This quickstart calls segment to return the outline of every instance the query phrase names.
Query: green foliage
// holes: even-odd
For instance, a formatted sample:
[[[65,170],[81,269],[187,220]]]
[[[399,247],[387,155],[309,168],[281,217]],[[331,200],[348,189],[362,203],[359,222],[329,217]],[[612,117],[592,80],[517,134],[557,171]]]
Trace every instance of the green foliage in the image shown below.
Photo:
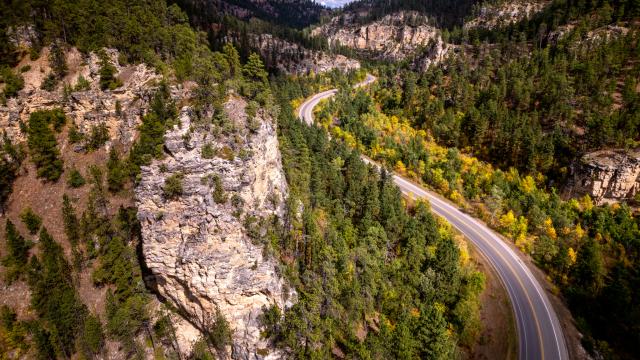
[[[448,232],[439,226],[426,204],[421,203],[408,211],[390,177],[363,163],[357,153],[334,141],[329,141],[321,129],[306,126],[294,117],[287,96],[280,95],[279,140],[290,193],[287,204],[289,228],[285,231],[276,225],[255,233],[256,241],[260,241],[284,261],[284,272],[300,294],[298,302],[280,317],[278,309],[267,309],[262,318],[265,335],[290,352],[293,358],[328,358],[337,346],[347,357],[370,358],[452,358],[458,343],[473,338],[471,326],[462,315],[475,315],[468,320],[477,319],[477,293],[473,270],[465,268],[461,262],[459,249]],[[292,83],[285,83],[278,90],[279,94],[291,93]],[[268,222],[254,222],[253,227],[265,226]],[[311,343],[314,347],[299,347],[300,343]],[[365,328],[364,336],[358,333]],[[466,334],[462,340],[458,334]]]
[[[75,168],[71,168],[69,172],[67,179],[67,183],[70,187],[74,188],[78,188],[81,187],[86,184],[86,181],[80,172],[80,171]]]
[[[134,348],[135,336],[145,323],[149,322],[149,312],[147,299],[141,295],[135,295],[127,298],[121,302],[116,301],[116,297],[110,292],[107,293],[107,317],[108,319],[106,328],[108,333],[124,344],[126,348],[130,350]]]
[[[7,219],[5,229],[6,255],[2,258],[1,263],[6,269],[6,280],[10,283],[20,278],[26,272],[29,255],[29,249],[31,248],[32,244],[24,239],[19,233],[12,222]]]
[[[52,70],[52,74],[58,79],[62,78],[66,75],[68,71],[68,67],[66,63],[65,54],[65,50],[64,45],[60,42],[55,41],[51,45],[51,49],[49,55],[49,64]]]
[[[74,87],[73,88],[74,91],[85,91],[90,89],[90,82],[81,74],[80,74]]]
[[[219,204],[225,203],[227,200],[227,196],[224,191],[224,187],[222,184],[222,179],[216,174],[211,177],[211,182],[213,186],[213,191],[212,195],[213,197],[213,201],[214,201]]]
[[[5,204],[12,191],[12,185],[18,174],[18,170],[22,161],[23,155],[12,143],[5,132],[0,142],[0,167],[0,212],[4,211]]]
[[[231,344],[232,335],[232,331],[228,322],[224,316],[217,307],[216,310],[211,321],[211,323],[206,330],[207,340],[214,348],[220,351],[224,351],[227,345]]]
[[[215,360],[216,356],[209,351],[209,347],[205,338],[200,338],[193,346],[191,357],[195,360]]]
[[[213,148],[212,144],[209,142],[207,143],[205,143],[202,148],[201,151],[202,158],[207,159],[212,159],[214,156],[215,158],[215,151]]]
[[[86,145],[87,149],[91,151],[95,151],[104,145],[109,139],[109,132],[106,123],[103,122],[99,124],[91,126],[90,133]]]
[[[27,330],[24,322],[18,320],[15,311],[6,305],[2,305],[0,308],[0,351],[7,353],[13,353],[18,354],[25,353],[29,348],[28,344],[26,341]]]
[[[54,91],[59,82],[59,79],[52,73],[50,73],[50,74],[46,76],[42,83],[40,88],[43,90],[50,91]]]
[[[60,156],[54,132],[51,128],[51,124],[55,129],[60,129],[64,123],[66,118],[60,109],[31,112],[27,133],[28,137],[27,142],[30,152],[32,160],[36,166],[38,177],[42,177],[49,181],[57,181],[61,176],[63,169],[63,162]]]
[[[133,175],[138,174],[140,166],[149,164],[153,158],[158,158],[163,154],[164,136],[166,126],[177,118],[177,110],[174,102],[171,100],[168,86],[166,83],[162,83],[153,98],[151,106],[151,111],[144,116],[139,131],[139,139],[133,146],[130,152],[128,161],[132,168]]]
[[[102,90],[114,90],[122,85],[122,81],[116,77],[116,72],[117,70],[113,64],[112,65],[108,56],[105,52],[101,52],[100,57],[100,68],[99,73],[100,79],[99,83]]]
[[[82,338],[81,347],[82,351],[87,358],[95,357],[101,352],[105,344],[104,333],[100,320],[96,316],[89,314],[84,322],[84,326],[82,330]]]
[[[109,154],[109,159],[107,163],[107,182],[109,191],[113,192],[117,192],[123,189],[128,177],[126,165],[119,157],[117,152],[114,147],[112,147]]]
[[[7,98],[16,97],[18,92],[24,88],[24,80],[21,74],[16,74],[8,67],[2,67],[0,70],[0,82],[5,84],[2,95]]]
[[[253,52],[249,57],[247,63],[244,65],[242,70],[245,77],[252,80],[257,81],[266,82],[268,74],[265,69],[261,59],[259,55]]]
[[[184,178],[184,174],[180,173],[175,173],[166,178],[164,183],[163,190],[163,194],[166,199],[175,199],[183,194],[183,186],[182,182]]]
[[[21,211],[20,218],[27,228],[30,234],[35,234],[39,231],[42,224],[42,220],[40,216],[38,216],[29,206]]]
[[[69,136],[69,142],[72,144],[78,143],[84,140],[84,134],[81,133],[78,128],[74,121],[69,129],[68,138]]]
[[[39,360],[48,360],[56,358],[56,352],[53,346],[52,342],[51,335],[43,326],[41,322],[37,322],[32,330],[32,335],[35,348],[36,352],[36,358]]]
[[[72,247],[76,247],[79,243],[80,239],[80,224],[70,199],[65,193],[63,197],[62,215],[64,227],[64,231],[67,238]]]
[[[61,246],[55,242],[43,226],[39,237],[40,257],[32,257],[29,271],[28,282],[31,292],[31,305],[38,317],[45,325],[42,330],[41,339],[43,348],[52,347],[55,351],[56,355],[62,357],[69,357],[74,353],[75,343],[87,313],[86,307],[79,299],[72,282],[70,267],[66,260]]]

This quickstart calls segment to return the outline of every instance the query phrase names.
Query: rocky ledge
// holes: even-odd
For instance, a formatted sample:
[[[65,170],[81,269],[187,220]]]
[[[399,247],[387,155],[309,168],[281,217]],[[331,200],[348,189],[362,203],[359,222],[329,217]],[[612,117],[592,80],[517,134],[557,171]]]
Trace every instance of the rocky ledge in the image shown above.
[[[204,127],[193,124],[189,108],[182,108],[178,124],[165,135],[166,158],[142,168],[141,181],[135,190],[138,214],[142,227],[144,259],[155,280],[159,294],[179,308],[195,326],[202,330],[208,328],[217,308],[226,317],[233,331],[232,357],[240,359],[275,358],[279,356],[260,335],[259,317],[264,308],[276,304],[281,308],[289,306],[295,298],[295,292],[287,287],[277,272],[276,262],[264,255],[264,247],[253,242],[244,224],[248,217],[263,218],[283,215],[287,186],[282,168],[274,121],[259,109],[254,119],[249,119],[246,113],[244,100],[232,97],[225,105],[225,110],[236,132],[228,136],[214,135]],[[180,195],[170,199],[165,196],[164,190],[166,178],[177,174],[181,177],[182,191]]]
[[[307,75],[311,73],[317,74],[330,71],[335,69],[345,72],[360,69],[360,62],[339,54],[331,54],[321,51],[310,50],[297,44],[286,41],[268,34],[260,34],[249,37],[252,45],[259,49],[260,53],[270,66],[275,67],[279,70],[285,73],[299,75]]]
[[[581,160],[571,167],[571,176],[564,190],[564,195],[569,197],[576,196],[590,195],[596,204],[611,203],[634,199],[640,189],[640,149],[630,151],[622,150],[601,150],[584,155]]]
[[[22,72],[25,82],[24,89],[20,91],[17,98],[8,99],[5,106],[0,105],[0,126],[15,143],[25,141],[25,135],[20,129],[20,123],[26,123],[31,113],[35,111],[61,107],[69,120],[75,124],[81,133],[90,134],[92,127],[104,124],[108,130],[110,142],[117,139],[127,147],[134,141],[137,126],[141,123],[141,118],[148,108],[157,83],[162,78],[155,71],[144,64],[130,65],[120,65],[118,61],[119,53],[111,48],[105,50],[116,70],[117,77],[122,81],[122,85],[114,90],[101,90],[99,86],[100,61],[95,52],[85,56],[73,47],[66,52],[66,62],[69,68],[69,72],[53,91],[47,91],[40,88],[44,79],[51,69],[48,63],[49,48],[45,48],[39,59],[31,60],[27,57],[20,62],[18,68],[27,70]],[[73,89],[81,76],[87,81],[87,87],[80,90],[71,90],[65,97],[62,85],[67,84]],[[184,96],[180,90],[176,89],[175,97]]]
[[[350,13],[335,17],[328,23],[312,30],[312,35],[326,37],[330,44],[337,44],[365,52],[370,52],[383,59],[396,61],[401,60],[412,54],[421,47],[432,45],[431,47],[437,50],[431,55],[435,59],[441,60],[450,49],[450,45],[444,43],[439,30],[435,27],[430,25],[427,17],[416,12],[401,11],[384,17],[377,21],[362,25],[355,25],[354,15]]]
[[[487,2],[482,4],[477,11],[477,15],[464,24],[464,29],[491,29],[509,26],[518,22],[532,17],[543,10],[551,2],[546,0],[513,0],[500,3],[493,3]]]

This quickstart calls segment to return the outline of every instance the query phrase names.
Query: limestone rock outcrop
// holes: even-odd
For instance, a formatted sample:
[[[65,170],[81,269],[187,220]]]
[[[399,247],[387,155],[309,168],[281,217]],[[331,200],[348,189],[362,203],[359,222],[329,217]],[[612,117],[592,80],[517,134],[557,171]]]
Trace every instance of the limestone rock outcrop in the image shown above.
[[[300,75],[306,75],[312,73],[316,74],[329,71],[336,69],[345,72],[352,70],[356,70],[360,68],[360,62],[339,54],[329,54],[322,51],[311,50],[303,47],[297,44],[286,41],[269,34],[261,34],[251,36],[251,43],[258,49],[268,65],[275,67],[284,73]]]
[[[26,123],[31,113],[40,110],[62,107],[69,120],[75,123],[81,133],[89,134],[93,127],[103,124],[108,128],[110,140],[119,139],[126,147],[133,142],[137,128],[155,90],[155,84],[161,77],[152,69],[144,64],[121,66],[118,61],[118,51],[110,49],[105,50],[111,61],[116,68],[118,77],[124,85],[114,90],[101,90],[99,86],[99,57],[92,52],[88,57],[83,56],[78,50],[73,48],[66,52],[66,59],[69,69],[68,73],[53,91],[42,90],[40,87],[44,79],[51,70],[48,61],[49,48],[44,48],[39,59],[31,61],[28,57],[23,59],[17,67],[30,69],[22,73],[26,85],[16,98],[7,99],[6,106],[0,106],[0,126],[14,142],[25,141],[25,136],[20,130],[20,123]],[[81,76],[89,83],[87,88],[72,90],[65,95],[63,89],[64,83],[73,88]]]
[[[569,197],[589,194],[596,204],[612,203],[634,199],[640,190],[640,148],[632,151],[618,150],[601,150],[584,155],[578,162],[571,167],[571,176],[564,190],[564,195]]]
[[[486,29],[490,29],[507,26],[528,18],[541,11],[550,3],[549,1],[531,0],[513,0],[495,4],[496,3],[485,2],[478,10],[478,14],[464,24],[464,29],[474,29],[479,28]]]
[[[235,130],[231,135],[212,134],[206,127],[193,123],[189,107],[182,108],[178,124],[165,135],[166,157],[142,168],[141,179],[135,190],[136,200],[143,239],[142,253],[146,264],[152,273],[159,293],[184,312],[192,323],[202,330],[208,327],[217,308],[226,317],[233,331],[232,357],[239,359],[275,358],[279,356],[260,335],[259,317],[265,308],[275,304],[282,308],[289,306],[297,294],[289,289],[278,272],[276,261],[265,254],[263,245],[255,243],[246,227],[248,218],[260,219],[283,215],[287,186],[282,168],[274,120],[260,109],[253,120],[246,113],[244,100],[233,97],[225,105],[225,111]],[[177,174],[182,178],[182,194],[172,199],[166,197],[163,191],[167,177]]]
[[[313,29],[312,35],[326,37],[331,45],[339,45],[374,54],[379,58],[394,61],[402,60],[412,54],[420,48],[435,44],[435,51],[432,55],[433,59],[441,60],[452,47],[451,45],[444,43],[439,30],[435,27],[430,25],[427,17],[416,12],[402,11],[384,17],[377,21],[361,25],[357,25],[355,21],[355,14],[348,13],[335,17],[328,23]]]

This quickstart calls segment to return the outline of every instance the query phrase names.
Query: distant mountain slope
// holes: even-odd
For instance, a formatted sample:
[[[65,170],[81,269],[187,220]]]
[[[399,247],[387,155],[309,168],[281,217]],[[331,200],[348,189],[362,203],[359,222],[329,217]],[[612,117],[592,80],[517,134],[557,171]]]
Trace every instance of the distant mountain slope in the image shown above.
[[[302,28],[318,22],[323,14],[327,14],[329,10],[320,4],[310,0],[176,0],[175,2],[190,15],[194,23],[200,25],[204,23],[210,23],[212,18],[220,18],[225,15],[230,15],[245,20],[252,18],[256,18],[286,26],[297,28]]]
[[[446,0],[360,0],[345,6],[345,12],[354,14],[361,24],[377,20],[387,15],[400,11],[417,11],[427,16],[432,19],[434,25],[443,28],[451,28],[455,26],[462,26],[462,20],[472,13],[474,5],[483,2],[480,0],[460,0],[456,1]]]

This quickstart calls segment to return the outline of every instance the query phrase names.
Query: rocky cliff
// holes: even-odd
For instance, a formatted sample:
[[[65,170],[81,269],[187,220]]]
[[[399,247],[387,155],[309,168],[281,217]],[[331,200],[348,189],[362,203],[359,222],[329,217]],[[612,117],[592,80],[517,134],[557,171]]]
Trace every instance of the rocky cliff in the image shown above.
[[[541,11],[550,3],[550,1],[530,0],[516,0],[514,1],[507,1],[494,3],[486,2],[477,8],[476,15],[464,24],[464,29],[473,29],[477,28],[490,29],[507,26],[528,18]]]
[[[282,215],[287,186],[281,164],[274,119],[259,110],[254,120],[248,117],[243,99],[233,98],[225,104],[225,111],[236,133],[225,136],[215,135],[192,122],[189,107],[182,108],[180,116],[180,123],[165,135],[166,158],[142,169],[141,180],[135,191],[139,217],[142,227],[144,260],[155,277],[159,293],[184,312],[193,324],[202,329],[207,328],[218,307],[233,329],[232,357],[242,359],[275,358],[280,354],[268,351],[268,345],[260,336],[259,317],[265,307],[275,304],[282,308],[295,298],[295,293],[287,288],[278,273],[275,261],[266,256],[262,245],[254,243],[245,225],[252,219]],[[182,194],[169,200],[163,191],[167,177],[178,174],[182,181]]]
[[[39,59],[31,60],[27,57],[22,60],[18,66],[19,69],[29,69],[21,73],[25,81],[25,87],[20,92],[18,97],[7,100],[6,106],[0,106],[0,126],[16,143],[25,140],[25,136],[20,130],[20,123],[28,120],[30,114],[34,111],[62,107],[69,120],[76,124],[80,132],[88,134],[92,128],[104,124],[109,132],[109,139],[119,141],[127,147],[133,142],[138,124],[147,108],[156,83],[161,78],[154,70],[143,64],[133,65],[120,65],[118,61],[118,52],[114,50],[107,50],[108,55],[116,69],[118,77],[124,85],[112,91],[102,91],[99,87],[99,57],[93,53],[84,57],[80,52],[73,48],[66,52],[66,60],[69,70],[67,74],[53,91],[47,91],[40,88],[43,81],[51,70],[48,61],[49,48],[45,48]],[[71,88],[75,87],[81,76],[88,82],[87,87],[70,91],[65,95],[62,89],[65,83]],[[82,144],[77,144],[75,149],[82,150]]]
[[[261,34],[251,36],[251,41],[253,46],[259,49],[262,56],[266,59],[267,65],[286,73],[300,75],[306,75],[310,73],[320,73],[337,69],[344,72],[359,69],[360,65],[359,61],[340,55],[328,54],[324,52],[311,50],[305,48],[297,44],[280,39],[269,34]]]
[[[586,194],[590,195],[596,204],[610,203],[634,199],[640,190],[640,148],[632,151],[616,150],[602,150],[584,155],[578,162],[571,167],[571,177],[564,190],[564,196],[581,196]]]
[[[335,17],[328,23],[313,29],[312,35],[326,37],[331,44],[337,44],[375,55],[377,58],[396,61],[401,60],[414,53],[418,48],[430,46],[435,50],[430,56],[434,59],[441,60],[452,47],[444,43],[439,30],[433,26],[429,25],[429,21],[427,17],[416,12],[401,11],[384,17],[377,21],[362,25],[355,25],[355,14],[348,13]]]

